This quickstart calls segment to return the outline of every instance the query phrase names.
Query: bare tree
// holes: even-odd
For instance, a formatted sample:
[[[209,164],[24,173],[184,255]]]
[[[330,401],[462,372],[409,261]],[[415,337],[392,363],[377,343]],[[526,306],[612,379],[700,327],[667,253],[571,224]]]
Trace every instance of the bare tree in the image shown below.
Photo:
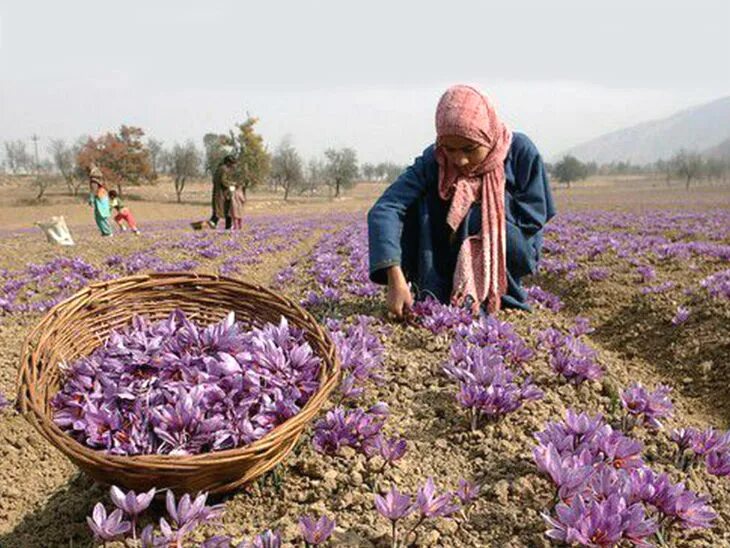
[[[151,137],[147,143],[150,159],[150,164],[152,168],[152,175],[155,180],[162,169],[163,156],[162,154],[164,143]]]
[[[324,152],[327,159],[326,172],[326,180],[328,185],[335,190],[335,198],[340,196],[342,189],[351,187],[354,183],[355,179],[358,175],[358,165],[356,152],[350,148],[344,148],[340,149],[329,149]]]
[[[317,159],[310,159],[307,164],[305,171],[305,175],[299,190],[300,195],[308,191],[310,196],[313,196],[323,184],[325,180],[325,168],[323,162]]]
[[[7,141],[4,143],[6,156],[6,161],[8,168],[14,175],[22,172],[27,173],[32,171],[33,161],[31,154],[27,151],[26,144],[23,140],[17,140],[13,141]]]
[[[189,141],[184,145],[175,144],[172,149],[169,155],[169,169],[170,173],[173,177],[175,190],[177,197],[177,202],[181,203],[181,195],[184,190],[187,180],[200,174],[200,169],[203,161],[200,153],[192,141]]]
[[[303,164],[301,157],[291,143],[290,139],[286,136],[282,141],[275,152],[272,158],[271,173],[271,178],[284,189],[284,200],[286,201],[291,191],[298,186],[304,181]]]
[[[375,174],[376,168],[373,164],[368,163],[364,163],[361,167],[362,176],[368,181],[372,181]]]
[[[682,149],[673,157],[671,161],[674,166],[676,175],[685,178],[685,186],[687,190],[690,188],[690,182],[701,174],[703,167],[703,157],[698,153],[689,151]]]
[[[55,168],[61,175],[66,184],[71,195],[76,196],[84,182],[85,178],[76,165],[76,157],[79,151],[79,145],[69,146],[63,139],[52,139],[49,145],[48,150],[51,155],[52,161]]]
[[[54,182],[54,178],[52,172],[54,165],[50,160],[45,159],[37,164],[34,177],[32,181],[33,185],[36,189],[37,193],[35,197],[36,201],[41,201],[48,187]]]

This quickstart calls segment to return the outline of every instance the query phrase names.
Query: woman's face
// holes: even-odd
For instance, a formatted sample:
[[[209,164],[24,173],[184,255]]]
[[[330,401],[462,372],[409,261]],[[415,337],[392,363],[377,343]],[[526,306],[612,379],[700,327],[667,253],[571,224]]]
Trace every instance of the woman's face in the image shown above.
[[[464,137],[454,135],[449,136],[443,136],[438,139],[438,143],[446,155],[449,162],[462,172],[466,173],[483,162],[489,151],[488,147]]]

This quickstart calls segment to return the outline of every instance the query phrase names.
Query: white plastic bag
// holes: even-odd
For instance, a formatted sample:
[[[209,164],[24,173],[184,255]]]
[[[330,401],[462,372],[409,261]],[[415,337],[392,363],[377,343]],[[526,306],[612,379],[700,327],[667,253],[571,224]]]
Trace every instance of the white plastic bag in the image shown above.
[[[75,245],[69,230],[66,224],[63,216],[54,216],[48,221],[34,223],[43,230],[49,242],[66,246],[71,246]]]

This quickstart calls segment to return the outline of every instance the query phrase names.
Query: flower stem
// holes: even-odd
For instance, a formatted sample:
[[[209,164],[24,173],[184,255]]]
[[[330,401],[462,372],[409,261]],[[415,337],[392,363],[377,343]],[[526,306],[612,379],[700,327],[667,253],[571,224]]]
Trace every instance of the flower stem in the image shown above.
[[[404,537],[404,541],[405,539],[407,541],[411,534],[414,534],[414,538],[413,540],[414,544],[418,536],[416,532],[416,529],[425,521],[426,517],[422,515],[413,527],[408,531]]]
[[[476,410],[473,406],[471,409],[470,407],[471,421],[471,431],[474,432],[477,430],[478,420],[478,415]]]

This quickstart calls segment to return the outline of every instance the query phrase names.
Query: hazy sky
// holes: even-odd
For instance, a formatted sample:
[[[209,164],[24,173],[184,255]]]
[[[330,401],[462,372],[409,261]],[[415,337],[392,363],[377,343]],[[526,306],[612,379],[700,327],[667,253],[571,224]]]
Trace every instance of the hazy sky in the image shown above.
[[[193,138],[199,144],[205,132],[225,131],[249,112],[261,118],[260,129],[272,149],[287,133],[304,156],[320,155],[326,147],[353,146],[362,161],[407,162],[434,138],[433,113],[438,97],[450,83],[472,83],[491,95],[512,128],[528,132],[546,157],[603,133],[730,94],[730,0],[549,0],[436,2],[430,1],[195,1],[125,0],[121,2],[0,0],[0,141],[39,135],[46,141],[54,137],[72,138],[118,128],[121,123],[141,126],[151,136],[169,143]]]

